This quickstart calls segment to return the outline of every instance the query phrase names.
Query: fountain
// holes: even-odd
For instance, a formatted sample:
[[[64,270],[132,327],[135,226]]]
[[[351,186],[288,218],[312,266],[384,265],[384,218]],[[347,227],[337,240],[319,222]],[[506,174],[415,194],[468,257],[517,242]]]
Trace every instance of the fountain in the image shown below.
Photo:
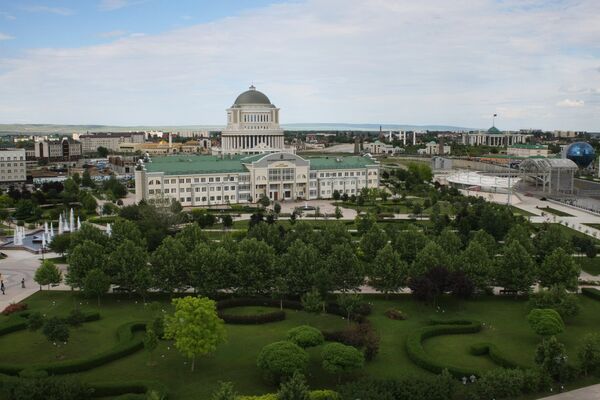
[[[62,217],[62,214],[59,214],[58,229],[58,233],[59,235],[64,233],[64,229]]]
[[[80,230],[81,228],[81,223],[79,215],[77,218],[77,230]]]
[[[71,232],[75,231],[76,229],[75,230],[74,212],[72,207],[70,210],[69,227]]]
[[[112,236],[112,229],[110,223],[107,223],[106,232],[107,236],[110,237]]]

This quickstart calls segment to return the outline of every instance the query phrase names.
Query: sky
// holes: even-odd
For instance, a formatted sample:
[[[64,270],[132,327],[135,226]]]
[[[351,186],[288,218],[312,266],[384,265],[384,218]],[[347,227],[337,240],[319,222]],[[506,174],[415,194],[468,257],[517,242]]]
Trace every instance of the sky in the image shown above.
[[[107,125],[225,125],[225,109],[252,83],[281,108],[281,123],[354,123],[440,125],[486,128],[492,125],[492,114],[498,114],[495,125],[502,129],[563,129],[600,131],[600,0],[299,0],[285,1],[261,0],[179,1],[153,0],[0,0],[0,123],[102,124]]]

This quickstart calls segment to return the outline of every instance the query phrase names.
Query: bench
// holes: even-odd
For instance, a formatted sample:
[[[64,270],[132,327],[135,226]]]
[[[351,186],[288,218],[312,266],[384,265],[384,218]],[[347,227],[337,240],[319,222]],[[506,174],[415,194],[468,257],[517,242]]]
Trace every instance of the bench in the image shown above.
[[[518,290],[510,289],[502,289],[498,292],[502,295],[516,295],[518,294]]]

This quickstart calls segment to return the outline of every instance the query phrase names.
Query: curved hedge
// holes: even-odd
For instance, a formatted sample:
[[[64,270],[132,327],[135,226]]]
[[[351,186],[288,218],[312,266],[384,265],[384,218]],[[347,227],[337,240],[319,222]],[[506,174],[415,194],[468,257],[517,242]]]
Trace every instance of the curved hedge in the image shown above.
[[[6,364],[0,364],[0,373],[11,375],[16,375],[25,368],[35,370],[44,370],[50,375],[64,374],[85,371],[105,364],[133,353],[143,348],[143,338],[134,338],[134,333],[140,331],[145,331],[147,325],[143,322],[131,322],[120,326],[117,330],[117,339],[118,343],[111,349],[96,354],[86,358],[65,361],[48,364],[41,364],[25,366]]]
[[[454,377],[459,378],[472,375],[479,376],[479,372],[465,368],[444,364],[433,358],[425,351],[422,343],[425,339],[437,336],[455,334],[476,333],[480,331],[482,327],[480,321],[458,320],[450,320],[446,321],[430,321],[430,325],[413,331],[408,337],[406,341],[406,350],[409,357],[414,363],[422,368],[434,373],[439,374],[446,368]]]
[[[156,398],[166,398],[167,392],[166,386],[155,381],[132,381],[125,383],[90,383],[90,387],[94,389],[93,397],[116,397],[121,399],[130,398],[155,398],[150,396],[151,392],[157,394]]]
[[[236,315],[226,314],[219,311],[218,315],[225,323],[232,324],[263,324],[267,323],[280,321],[284,320],[286,316],[285,312],[281,310],[271,312],[267,313],[253,314],[247,315]]]
[[[488,355],[492,361],[502,367],[511,369],[523,367],[509,359],[505,355],[501,353],[499,349],[495,344],[491,343],[479,343],[471,346],[470,349],[470,353],[477,356]]]

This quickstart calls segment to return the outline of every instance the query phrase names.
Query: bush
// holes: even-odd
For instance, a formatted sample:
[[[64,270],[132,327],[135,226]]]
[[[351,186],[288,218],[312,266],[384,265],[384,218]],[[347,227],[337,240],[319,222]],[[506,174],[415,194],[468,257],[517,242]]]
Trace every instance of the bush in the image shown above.
[[[492,361],[498,365],[505,368],[516,368],[520,366],[518,364],[508,359],[505,355],[501,353],[496,345],[491,343],[478,343],[480,344],[475,344],[470,347],[470,353],[477,356],[481,356],[488,355]]]
[[[90,386],[73,378],[60,378],[50,377],[33,379],[15,378],[11,378],[0,380],[0,398],[4,398],[14,400],[82,400],[91,399],[94,392]]]
[[[470,395],[470,400],[505,399],[509,399],[518,397],[524,394],[537,392],[548,387],[549,382],[547,376],[538,370],[508,369],[498,368],[483,373],[480,378],[475,384]]]
[[[216,303],[217,310],[223,310],[228,308],[232,308],[246,306],[260,306],[273,307],[280,308],[280,302],[278,299],[262,298],[231,298],[229,299],[221,300]],[[283,308],[298,310],[302,310],[303,308],[301,303],[297,301],[283,300],[282,304]]]
[[[582,288],[581,290],[582,294],[586,296],[595,300],[600,300],[600,290],[599,290],[595,288]]]
[[[303,348],[318,346],[324,342],[324,338],[322,333],[317,329],[313,327],[307,325],[303,325],[292,329],[287,332],[287,339],[292,342]]]
[[[27,304],[23,303],[11,303],[13,304],[9,304],[2,312],[2,316],[3,315],[7,316],[14,313],[23,311],[27,309]]]
[[[438,374],[447,369],[453,377],[460,378],[473,375],[478,376],[479,372],[475,370],[447,365],[442,363],[428,354],[423,347],[422,343],[425,339],[437,336],[451,334],[457,334],[476,333],[481,330],[481,323],[477,321],[459,320],[450,320],[446,321],[430,321],[432,325],[415,330],[409,334],[405,344],[407,353],[410,359],[419,366],[431,372]]]
[[[443,374],[432,377],[408,377],[397,380],[385,380],[369,378],[354,381],[341,386],[338,391],[342,400],[354,400],[356,399],[367,400],[452,400],[456,386],[456,382],[450,378],[448,374]]]
[[[218,315],[225,323],[232,324],[263,324],[267,323],[280,321],[284,320],[286,316],[285,312],[281,310],[271,312],[251,315],[229,315],[219,311]]]
[[[270,380],[277,382],[282,378],[291,376],[296,371],[300,371],[304,370],[308,363],[309,357],[306,351],[294,343],[287,341],[280,341],[269,344],[262,348],[257,358],[257,366],[265,372]]]
[[[354,371],[363,367],[364,363],[364,355],[358,350],[356,348],[339,343],[330,343],[324,347],[322,354],[323,363],[322,365],[324,370],[330,373],[339,375]]]
[[[340,331],[322,332],[326,341],[333,341],[358,348],[364,348],[365,358],[368,362],[374,359],[379,349],[379,337],[375,330],[369,322],[365,322],[352,325],[345,329]]]
[[[546,337],[555,335],[562,332],[564,329],[564,324],[558,312],[553,309],[532,309],[528,315],[527,319],[533,331],[538,335]]]
[[[312,391],[309,395],[310,400],[341,400],[341,399],[340,395],[336,392],[332,390],[314,390],[316,391]]]
[[[531,295],[529,302],[529,307],[532,309],[553,309],[559,313],[562,318],[572,317],[577,315],[579,312],[579,305],[576,295],[568,293],[562,286],[554,286],[547,290],[542,289],[538,292]]]
[[[66,320],[68,324],[74,327],[76,327],[81,326],[85,319],[86,318],[83,312],[79,309],[73,309],[69,314]]]
[[[385,312],[386,317],[393,320],[406,320],[407,318],[403,312],[397,309],[392,308],[388,308]]]

